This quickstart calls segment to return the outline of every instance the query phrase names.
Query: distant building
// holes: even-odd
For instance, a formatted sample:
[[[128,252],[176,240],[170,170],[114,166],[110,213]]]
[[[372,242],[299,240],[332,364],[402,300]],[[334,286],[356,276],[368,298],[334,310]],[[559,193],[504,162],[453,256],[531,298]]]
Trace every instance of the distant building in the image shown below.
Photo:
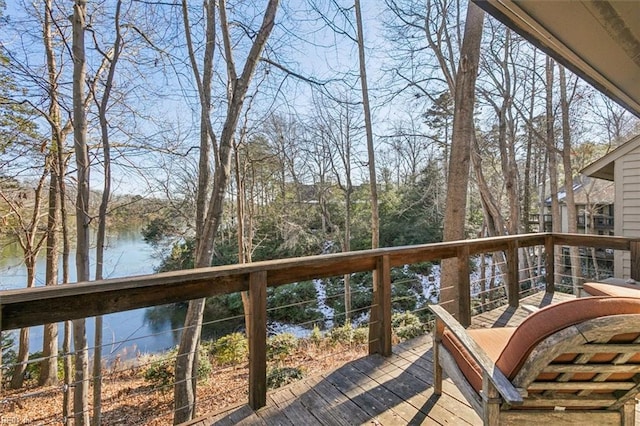
[[[615,187],[613,182],[582,176],[573,181],[574,198],[577,212],[577,233],[608,235],[614,235],[614,217]],[[560,232],[566,233],[569,229],[567,205],[566,200],[566,191],[564,187],[558,191],[558,199],[560,207],[560,219],[561,227]],[[551,197],[545,198],[545,211],[543,215],[543,226],[538,228],[545,232],[552,232]]]

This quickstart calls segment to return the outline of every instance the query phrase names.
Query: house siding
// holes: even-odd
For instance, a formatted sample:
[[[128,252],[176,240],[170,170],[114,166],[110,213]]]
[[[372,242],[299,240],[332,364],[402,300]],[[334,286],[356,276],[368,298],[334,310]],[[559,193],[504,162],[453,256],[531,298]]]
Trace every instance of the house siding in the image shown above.
[[[615,161],[616,200],[615,219],[615,234],[627,237],[640,237],[640,148],[637,148],[621,157]],[[615,256],[614,269],[615,276],[626,278],[630,278],[630,256],[629,252],[623,252],[621,256]]]

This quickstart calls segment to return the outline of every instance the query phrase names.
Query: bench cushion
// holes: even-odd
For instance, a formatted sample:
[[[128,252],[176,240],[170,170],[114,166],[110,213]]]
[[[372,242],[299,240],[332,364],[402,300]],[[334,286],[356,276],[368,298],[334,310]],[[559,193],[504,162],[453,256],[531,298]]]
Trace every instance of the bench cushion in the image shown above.
[[[592,296],[606,296],[629,297],[640,297],[640,285],[628,284],[620,284],[616,285],[596,282],[588,282],[583,285],[583,290]]]

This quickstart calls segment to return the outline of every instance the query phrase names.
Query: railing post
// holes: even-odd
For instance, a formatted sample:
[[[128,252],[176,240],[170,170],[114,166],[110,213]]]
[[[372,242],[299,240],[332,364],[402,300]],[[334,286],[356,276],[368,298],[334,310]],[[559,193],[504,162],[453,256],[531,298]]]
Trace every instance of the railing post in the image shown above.
[[[249,307],[250,313],[249,334],[248,338],[249,344],[249,406],[255,410],[265,406],[266,404],[267,380],[266,369],[266,349],[267,315],[266,305],[267,297],[267,271],[258,271],[249,274]]]
[[[507,255],[507,274],[508,302],[509,306],[517,308],[519,305],[519,269],[518,246],[518,240],[513,240],[508,242]]]
[[[468,327],[471,323],[471,309],[470,286],[469,250],[469,245],[463,244],[457,248],[458,276],[458,288],[459,292],[458,296],[459,316],[459,323],[465,327]]]
[[[552,234],[545,236],[545,258],[546,286],[545,291],[548,293],[553,293],[555,290],[555,246],[554,237]]]
[[[391,337],[391,317],[392,313],[391,304],[391,280],[389,256],[385,256],[377,257],[376,268],[373,272],[373,302],[371,312],[371,318],[369,334],[369,354],[379,353],[384,356],[391,356],[392,352]]]
[[[631,240],[630,243],[630,278],[636,281],[640,281],[640,240]]]

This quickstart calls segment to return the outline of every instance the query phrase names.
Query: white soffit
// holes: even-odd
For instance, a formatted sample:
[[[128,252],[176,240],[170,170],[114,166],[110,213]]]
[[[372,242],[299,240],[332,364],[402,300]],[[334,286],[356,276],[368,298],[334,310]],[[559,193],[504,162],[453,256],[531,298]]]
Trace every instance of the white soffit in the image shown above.
[[[640,118],[640,0],[472,0],[479,6],[579,75]]]

